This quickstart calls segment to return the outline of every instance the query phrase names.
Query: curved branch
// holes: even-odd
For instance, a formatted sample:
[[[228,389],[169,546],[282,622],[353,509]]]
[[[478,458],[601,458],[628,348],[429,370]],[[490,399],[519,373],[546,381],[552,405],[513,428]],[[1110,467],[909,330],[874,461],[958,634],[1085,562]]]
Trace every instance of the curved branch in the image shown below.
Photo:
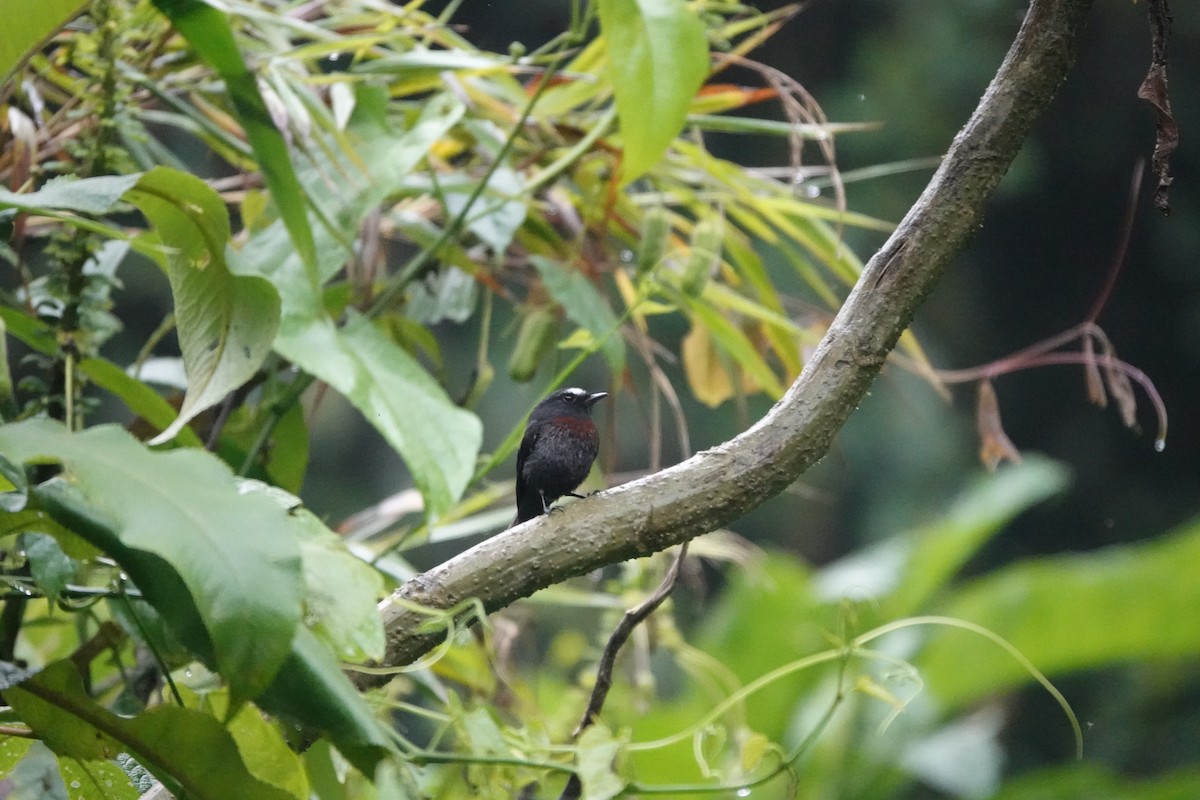
[[[672,467],[503,532],[408,582],[381,605],[388,641],[385,665],[406,665],[435,645],[443,636],[422,627],[428,617],[412,610],[411,603],[444,609],[474,597],[492,611],[547,586],[609,564],[654,553],[724,525],[782,491],[825,454],[839,430],[865,394],[886,357],[945,268],[981,223],[984,207],[1042,111],[1070,68],[1091,0],[1034,0],[1007,56],[966,126],[960,131],[930,183],[887,242],[870,261],[803,373],[764,418],[740,436]],[[354,679],[363,687],[385,683],[387,675],[356,673]]]

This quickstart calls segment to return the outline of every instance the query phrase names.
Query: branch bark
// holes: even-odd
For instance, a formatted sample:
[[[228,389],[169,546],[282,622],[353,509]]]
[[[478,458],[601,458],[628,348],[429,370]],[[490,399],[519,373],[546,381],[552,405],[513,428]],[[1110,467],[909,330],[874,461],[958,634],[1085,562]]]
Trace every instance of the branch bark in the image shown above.
[[[384,666],[407,665],[441,641],[442,634],[421,627],[429,619],[412,605],[444,609],[477,597],[490,612],[554,583],[611,564],[663,550],[728,523],[783,490],[826,454],[835,436],[864,395],[921,302],[980,224],[986,203],[1019,150],[1039,113],[1047,106],[1071,66],[1091,0],[1034,0],[1008,53],[969,121],[955,138],[940,168],[888,241],[870,261],[803,373],[762,420],[739,436],[675,466],[510,529],[409,581],[381,605],[388,642]],[[361,689],[387,682],[387,675],[357,673],[353,677]]]

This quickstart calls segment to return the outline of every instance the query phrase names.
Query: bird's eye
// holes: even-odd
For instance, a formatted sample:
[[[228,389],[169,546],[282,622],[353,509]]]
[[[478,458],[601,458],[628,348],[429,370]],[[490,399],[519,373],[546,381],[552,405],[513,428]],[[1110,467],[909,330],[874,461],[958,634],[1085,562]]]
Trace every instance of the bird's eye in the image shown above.
[[[574,394],[570,393],[565,394],[563,399],[568,403],[573,403],[576,398]]]

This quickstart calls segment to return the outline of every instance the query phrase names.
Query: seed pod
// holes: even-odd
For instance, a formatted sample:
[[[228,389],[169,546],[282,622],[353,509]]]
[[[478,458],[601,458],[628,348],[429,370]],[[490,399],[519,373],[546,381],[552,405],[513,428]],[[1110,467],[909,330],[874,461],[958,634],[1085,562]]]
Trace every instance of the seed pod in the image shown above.
[[[637,255],[636,266],[637,275],[641,276],[651,271],[659,262],[664,254],[671,227],[669,215],[663,207],[657,206],[647,211],[643,219],[640,244]]]
[[[719,217],[708,217],[695,225],[690,242],[691,253],[684,267],[681,279],[681,288],[684,293],[693,297],[698,296],[703,290],[720,258],[723,247],[723,220]]]
[[[528,382],[533,376],[541,359],[554,343],[556,320],[553,311],[545,306],[529,312],[522,320],[516,344],[510,357],[508,366],[510,377],[518,383]]]

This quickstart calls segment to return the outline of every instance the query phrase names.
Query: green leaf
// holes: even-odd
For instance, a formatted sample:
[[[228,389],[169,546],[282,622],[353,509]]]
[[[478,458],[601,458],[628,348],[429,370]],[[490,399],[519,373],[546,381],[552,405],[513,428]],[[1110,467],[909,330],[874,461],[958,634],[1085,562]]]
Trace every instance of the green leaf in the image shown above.
[[[299,498],[287,491],[258,481],[245,481],[242,491],[254,491],[263,494],[289,513],[300,546],[305,579],[304,624],[327,643],[339,658],[353,662],[382,659],[385,644],[383,626],[377,603],[384,590],[382,577],[376,569],[351,553],[343,540],[303,506]]]
[[[58,661],[4,693],[6,701],[11,704],[22,722],[30,727],[39,738],[58,755],[83,760],[113,759],[126,748],[115,738],[108,726],[98,727],[88,719],[88,712],[93,710],[108,714],[90,698],[74,665],[69,661]]]
[[[248,380],[262,364],[271,347],[279,322],[279,298],[270,283],[257,275],[234,275],[226,262],[226,247],[230,237],[229,217],[221,197],[199,178],[163,166],[147,172],[125,196],[150,220],[162,242],[173,250],[166,264],[174,298],[177,331],[189,383],[183,405],[176,420],[151,442],[156,444],[171,439],[187,422]]]
[[[306,625],[331,646],[341,660],[356,662],[382,659],[385,648],[384,630],[377,603],[384,589],[381,575],[372,567],[349,552],[343,540],[306,509],[298,509],[293,514],[302,533],[300,543],[306,587],[304,614]]]
[[[55,517],[116,558],[190,648],[204,644],[187,609],[173,607],[180,599],[172,574],[184,585],[210,641],[216,664],[237,699],[246,699],[265,689],[287,656],[301,611],[301,568],[299,552],[287,514],[265,497],[240,493],[235,478],[224,464],[206,452],[187,449],[156,454],[118,426],[101,426],[73,434],[57,423],[35,419],[0,427],[0,452],[17,463],[62,463],[65,479],[38,487],[37,497]],[[160,603],[151,594],[157,589]]]
[[[74,212],[93,215],[101,215],[111,212],[121,200],[123,195],[141,179],[141,174],[117,176],[104,176],[81,179],[69,176],[61,176],[48,181],[42,188],[33,192],[19,194],[0,187],[0,207],[12,207],[30,211],[46,210]]]
[[[57,342],[54,329],[45,323],[15,308],[4,307],[0,309],[0,317],[4,322],[5,332],[37,352],[49,355],[55,353],[57,348]]]
[[[142,793],[135,787],[128,776],[116,763],[109,761],[96,761],[86,762],[68,758],[59,758],[58,763],[60,772],[66,787],[68,800],[137,800]]]
[[[259,709],[251,705],[245,705],[227,722],[227,727],[236,744],[248,769],[256,778],[286,791],[298,800],[309,800],[309,787],[301,756],[288,745],[276,724],[265,717]],[[228,710],[228,694],[222,690],[212,691],[197,695],[185,687],[179,687],[186,708],[202,708],[220,718],[226,718]]]
[[[170,19],[176,29],[206,62],[214,68],[225,82],[227,92],[297,253],[306,271],[309,283],[315,287],[318,283],[316,250],[302,189],[295,173],[285,141],[273,122],[261,96],[254,76],[248,69],[239,52],[225,13],[201,0],[154,0],[155,6]]]
[[[613,373],[619,375],[624,369],[625,357],[624,342],[617,330],[618,320],[594,285],[580,273],[554,260],[539,256],[532,256],[530,260],[537,269],[548,292],[563,308],[568,318],[588,331],[595,341],[602,342],[600,350]]]
[[[587,800],[608,800],[620,794],[624,788],[624,783],[615,772],[613,763],[620,748],[620,743],[612,738],[612,734],[600,724],[594,724],[582,733],[577,744],[577,771],[582,787],[582,799]]]
[[[476,415],[458,408],[420,364],[364,317],[351,312],[344,327],[336,328],[331,321],[310,325],[301,335],[278,342],[280,354],[298,363],[346,396],[378,430],[403,458],[425,500],[427,516],[434,519],[449,509],[460,497],[471,476],[482,439],[482,427]]]
[[[7,84],[10,73],[26,56],[88,5],[84,0],[5,0],[3,7],[5,23],[5,33],[0,38],[0,85]]]
[[[376,765],[391,749],[390,738],[363,698],[349,681],[337,662],[311,631],[304,627],[300,627],[292,644],[291,652],[272,685],[256,702],[265,710],[325,732],[338,749],[358,770],[366,775],[373,774]]]
[[[65,553],[54,537],[40,533],[26,534],[24,547],[34,581],[48,598],[56,597],[78,570],[79,564]]]
[[[282,789],[299,800],[309,800],[308,783],[300,756],[287,745],[276,728],[254,706],[246,705],[230,722],[229,729],[247,766],[260,780]]]
[[[87,693],[72,662],[65,660],[54,663],[19,686],[5,691],[5,697],[21,718],[57,755],[84,760],[107,759],[127,751],[155,775],[175,782],[194,800],[238,798],[245,800],[294,800],[289,793],[254,778],[247,770],[233,738],[215,718],[201,712],[164,704],[131,719],[118,717],[94,702]]]
[[[910,550],[903,568],[901,583],[888,599],[886,616],[896,618],[919,612],[923,607],[995,533],[1022,511],[1062,490],[1069,480],[1064,468],[1048,460],[1032,456],[1024,461],[983,477],[958,500],[950,511],[933,524],[906,537],[903,542],[893,542]]]
[[[1200,628],[1185,623],[1200,605],[1200,582],[1195,581],[1195,564],[1200,562],[1200,520],[1175,533],[1144,544],[1109,547],[1099,551],[1022,562],[982,578],[949,597],[940,612],[984,627],[1005,638],[1039,669],[1048,674],[1060,674],[1120,662],[1193,657],[1200,649]],[[929,689],[951,710],[1031,679],[1022,665],[984,640],[961,631],[939,631],[916,662]]]
[[[691,101],[706,77],[709,69],[708,48],[703,24],[696,12],[691,11],[682,0],[598,0],[598,11],[608,57],[608,76],[613,86],[625,152],[621,164],[621,183],[625,184],[640,176],[660,160],[670,144],[683,128]]]

